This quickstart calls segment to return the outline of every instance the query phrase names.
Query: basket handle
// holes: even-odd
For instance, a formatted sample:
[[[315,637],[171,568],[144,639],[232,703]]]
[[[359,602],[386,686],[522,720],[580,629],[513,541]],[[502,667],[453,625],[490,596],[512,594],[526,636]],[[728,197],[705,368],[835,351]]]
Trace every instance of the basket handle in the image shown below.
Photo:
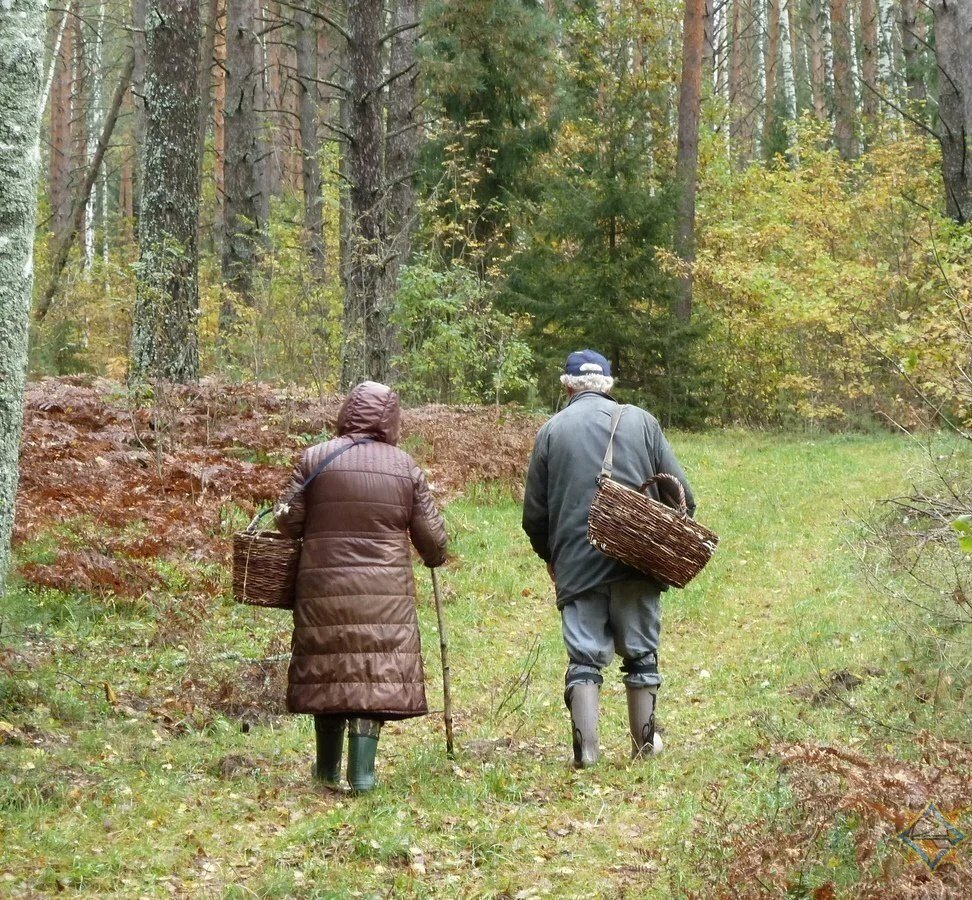
[[[258,522],[273,511],[273,506],[268,506],[266,509],[256,514],[245,530],[245,533],[252,534],[256,532]]]
[[[684,516],[688,516],[687,503],[684,488],[680,480],[676,477],[668,473],[660,473],[648,479],[640,487],[640,492],[644,493],[647,488],[653,485],[656,485],[663,481],[672,483],[677,491],[677,495],[678,505],[677,509],[680,514]]]

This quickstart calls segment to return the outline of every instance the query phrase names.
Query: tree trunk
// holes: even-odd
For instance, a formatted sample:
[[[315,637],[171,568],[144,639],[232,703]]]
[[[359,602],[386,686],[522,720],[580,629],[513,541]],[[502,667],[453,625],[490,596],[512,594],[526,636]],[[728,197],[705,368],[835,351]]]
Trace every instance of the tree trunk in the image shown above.
[[[861,41],[861,75],[862,81],[861,102],[863,118],[872,124],[879,112],[878,95],[876,91],[880,90],[878,74],[878,65],[879,53],[878,40],[879,30],[878,9],[876,0],[861,0],[860,13]]]
[[[921,54],[918,27],[917,0],[900,0],[900,14],[901,46],[904,63],[908,100],[915,104],[922,104],[928,98],[921,63]],[[917,115],[921,115],[921,110],[916,110]]]
[[[214,229],[216,246],[222,249],[225,230],[224,225],[225,171],[225,111],[226,87],[226,0],[215,0],[217,21],[214,55],[215,65],[213,115],[214,175],[216,199],[216,220]]]
[[[226,29],[226,93],[224,111],[224,228],[222,271],[224,283],[247,305],[253,304],[253,275],[257,265],[266,223],[263,217],[264,201],[259,166],[263,161],[262,144],[259,133],[258,104],[262,95],[262,53],[256,33],[258,4],[255,0],[227,0]],[[226,297],[220,315],[220,331],[224,332],[235,320],[232,295]]]
[[[140,255],[131,344],[130,379],[134,382],[159,380],[187,383],[198,379],[198,282],[197,226],[199,199],[198,163],[199,101],[198,90],[200,39],[199,0],[150,0],[147,22],[146,107],[146,135],[141,202]]]
[[[961,0],[933,0],[931,6],[934,16],[935,53],[939,71],[938,84],[938,104],[939,132],[942,148],[942,168],[947,214],[960,223],[972,222],[972,97],[972,13],[967,0],[962,4]]]
[[[701,100],[701,84],[704,35],[704,0],[686,0],[684,14],[681,84],[678,107],[678,127],[676,173],[679,190],[676,230],[676,248],[687,269],[680,277],[676,316],[681,322],[689,322],[692,310],[692,278],[691,267],[695,258],[695,206],[697,183],[699,123]]]
[[[764,158],[771,159],[775,149],[773,139],[775,123],[777,79],[780,38],[780,0],[767,0],[767,41],[765,59],[765,93],[762,143]]]
[[[382,198],[383,146],[382,110],[380,86],[382,79],[380,31],[383,21],[381,0],[348,0],[349,123],[350,141],[348,157],[350,196],[349,271],[345,297],[342,383],[348,388],[364,379],[390,381],[395,344],[383,274],[387,249]]]
[[[855,125],[854,121],[855,101],[855,93],[851,68],[851,37],[848,15],[847,0],[830,0],[832,44],[833,48],[834,102],[835,121],[834,138],[835,144],[842,158],[846,160],[853,158],[856,154]]]
[[[305,9],[299,9],[296,14],[297,34],[297,70],[300,81],[299,116],[301,155],[301,180],[304,208],[304,240],[313,276],[320,281],[324,276],[326,263],[323,236],[323,207],[320,157],[321,143],[318,124],[320,110],[318,102],[318,89],[319,69],[317,20]]]
[[[0,5],[0,186],[0,308],[0,441],[0,599],[4,594],[18,481],[19,446],[23,419],[23,396],[27,359],[27,342],[33,274],[33,250],[39,158],[39,123],[38,106],[41,90],[46,4],[38,0],[1,0]]]
[[[810,0],[808,34],[810,62],[810,73],[813,107],[816,118],[821,122],[827,120],[826,83],[826,66],[824,36],[826,21],[826,12],[823,0]]]
[[[71,137],[71,117],[73,40],[74,30],[69,23],[64,31],[55,66],[50,107],[50,142],[48,192],[51,212],[51,230],[56,240],[63,236],[70,220],[72,190],[71,185],[72,154]]]
[[[703,40],[702,63],[704,77],[710,79],[710,88],[715,89],[714,76],[716,65],[716,49],[717,45],[715,11],[715,0],[704,0],[703,23]]]
[[[52,256],[51,271],[48,283],[37,304],[35,314],[38,321],[42,321],[46,315],[59,286],[59,278],[66,264],[74,240],[83,229],[86,210],[93,186],[101,168],[126,93],[131,81],[134,63],[133,55],[129,53],[124,64],[90,166],[83,175],[80,186],[74,195],[68,225],[56,242]]]
[[[387,135],[385,169],[385,182],[387,186],[387,231],[390,244],[385,274],[388,298],[392,297],[397,289],[400,268],[408,262],[415,223],[415,201],[414,172],[417,161],[419,136],[416,44],[419,28],[415,27],[402,31],[392,39],[389,69],[392,80],[388,93]],[[397,0],[392,26],[396,29],[418,24],[421,13],[418,0]]]

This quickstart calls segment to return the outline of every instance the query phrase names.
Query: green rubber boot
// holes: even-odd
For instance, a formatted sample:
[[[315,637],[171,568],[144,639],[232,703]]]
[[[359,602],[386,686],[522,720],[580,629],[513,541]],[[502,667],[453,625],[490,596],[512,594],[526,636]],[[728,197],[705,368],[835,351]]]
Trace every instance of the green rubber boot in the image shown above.
[[[312,768],[312,774],[314,778],[334,787],[340,783],[343,746],[347,720],[315,715],[316,761]]]
[[[375,767],[375,760],[382,721],[365,718],[356,718],[349,721],[349,744],[347,778],[353,792],[359,794],[372,790],[376,786]]]

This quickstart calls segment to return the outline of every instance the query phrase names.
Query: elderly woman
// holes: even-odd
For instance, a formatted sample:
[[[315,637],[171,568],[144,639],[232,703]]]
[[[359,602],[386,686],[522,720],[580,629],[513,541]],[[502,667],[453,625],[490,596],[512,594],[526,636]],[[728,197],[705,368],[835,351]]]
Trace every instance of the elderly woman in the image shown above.
[[[385,385],[367,381],[352,389],[339,412],[337,438],[305,450],[275,511],[277,525],[284,535],[303,538],[297,585],[287,699],[289,712],[314,714],[317,757],[313,775],[331,786],[339,783],[345,727],[349,732],[347,777],[353,792],[364,792],[375,786],[374,764],[382,722],[427,714],[409,538],[427,566],[436,567],[445,561],[447,537],[423,473],[409,455],[396,447],[401,432],[398,395]]]

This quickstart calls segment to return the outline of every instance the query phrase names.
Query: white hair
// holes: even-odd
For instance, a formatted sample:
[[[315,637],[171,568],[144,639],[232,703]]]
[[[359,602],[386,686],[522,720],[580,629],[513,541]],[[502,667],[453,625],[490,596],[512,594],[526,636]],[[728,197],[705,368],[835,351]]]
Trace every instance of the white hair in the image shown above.
[[[612,377],[600,374],[568,375],[563,373],[560,377],[561,383],[569,390],[576,393],[587,391],[593,391],[604,394],[609,394],[614,386],[614,381]]]

